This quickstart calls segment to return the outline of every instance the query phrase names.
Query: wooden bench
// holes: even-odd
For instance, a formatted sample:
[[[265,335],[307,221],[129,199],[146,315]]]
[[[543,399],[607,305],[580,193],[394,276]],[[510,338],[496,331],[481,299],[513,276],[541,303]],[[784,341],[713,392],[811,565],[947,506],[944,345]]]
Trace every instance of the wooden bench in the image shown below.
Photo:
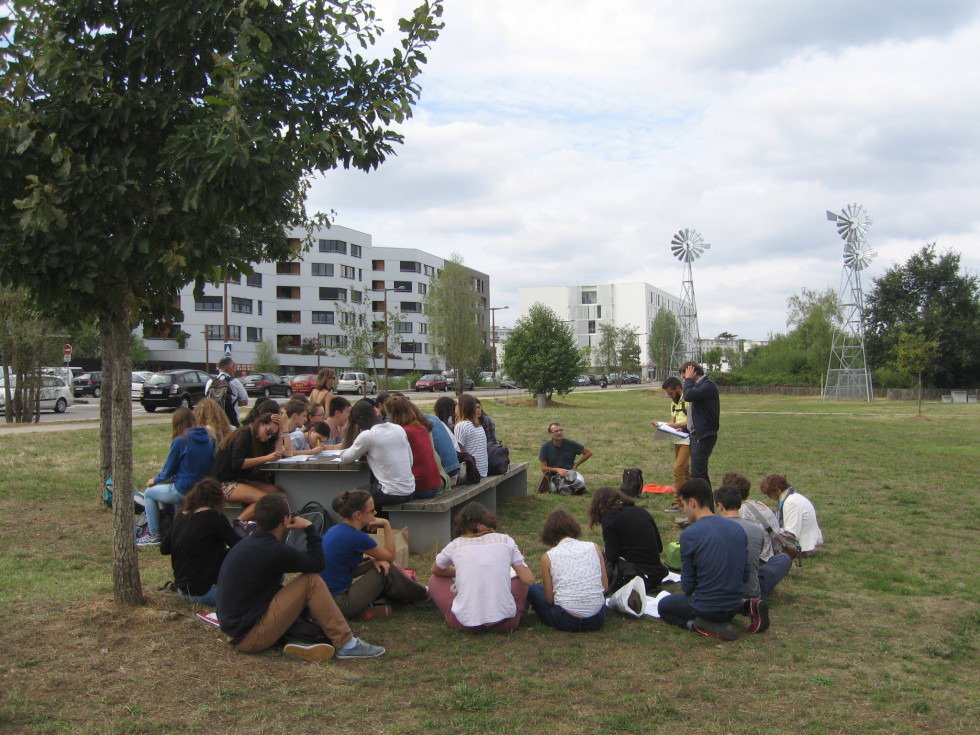
[[[392,528],[409,530],[409,549],[411,553],[423,553],[444,547],[451,539],[451,526],[453,518],[461,507],[474,500],[495,513],[498,499],[527,496],[527,471],[530,463],[524,462],[510,465],[506,474],[488,476],[476,484],[458,486],[431,499],[410,501],[399,505],[387,505],[383,508],[387,512]]]

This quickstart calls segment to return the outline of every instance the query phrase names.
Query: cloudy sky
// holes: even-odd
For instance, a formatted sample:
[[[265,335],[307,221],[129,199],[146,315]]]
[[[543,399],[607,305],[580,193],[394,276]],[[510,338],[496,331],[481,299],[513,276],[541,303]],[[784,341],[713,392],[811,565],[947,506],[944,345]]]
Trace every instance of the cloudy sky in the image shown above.
[[[519,286],[643,282],[680,294],[682,266],[670,253],[670,239],[680,228],[695,228],[711,246],[693,270],[702,337],[726,331],[754,339],[785,330],[786,298],[802,289],[839,288],[843,244],[824,212],[860,202],[874,219],[868,238],[879,254],[864,275],[867,282],[929,242],[960,252],[967,270],[980,273],[980,6],[979,0],[777,0],[666,2],[651,0],[447,0],[444,32],[429,54],[416,116],[400,129],[407,138],[397,155],[374,173],[334,171],[314,185],[311,207],[337,211],[336,223],[372,234],[375,245],[414,247],[445,257],[459,251],[466,264],[490,274],[493,306],[509,306],[496,323],[511,324],[517,317]],[[389,25],[412,9],[412,0],[378,0],[374,6]]]

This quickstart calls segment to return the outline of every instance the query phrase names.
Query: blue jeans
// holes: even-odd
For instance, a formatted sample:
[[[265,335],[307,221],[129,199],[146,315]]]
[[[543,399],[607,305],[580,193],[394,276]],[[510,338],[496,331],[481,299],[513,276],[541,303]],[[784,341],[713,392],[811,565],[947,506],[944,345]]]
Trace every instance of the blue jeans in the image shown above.
[[[177,589],[179,595],[185,599],[212,607],[216,607],[216,600],[217,588],[216,585],[202,595],[190,595],[178,588]]]
[[[606,615],[606,609],[605,605],[593,616],[583,618],[572,615],[556,604],[548,604],[543,588],[540,584],[535,583],[528,588],[527,600],[544,623],[561,631],[570,632],[581,632],[592,631],[600,629],[604,623]]]
[[[157,503],[172,504],[179,504],[183,502],[184,496],[177,491],[173,483],[160,483],[147,488],[143,492],[145,503],[145,509],[147,520],[148,534],[159,534],[160,511]]]
[[[766,598],[774,587],[784,578],[789,571],[792,565],[792,560],[785,552],[772,556],[768,561],[760,565],[758,575],[759,583],[761,591],[761,597]]]
[[[694,610],[690,603],[690,596],[683,594],[672,594],[661,599],[658,605],[658,612],[662,620],[669,623],[680,627],[687,628],[687,623],[696,617],[700,617],[717,622],[729,622],[735,615],[739,608],[729,611],[721,611],[699,612]]]

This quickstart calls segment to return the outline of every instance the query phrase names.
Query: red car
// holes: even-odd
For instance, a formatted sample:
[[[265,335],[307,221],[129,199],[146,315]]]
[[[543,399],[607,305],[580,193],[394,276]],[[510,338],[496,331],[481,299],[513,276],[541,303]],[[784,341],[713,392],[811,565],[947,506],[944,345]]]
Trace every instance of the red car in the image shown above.
[[[440,375],[432,374],[428,374],[421,377],[417,382],[415,387],[417,391],[428,391],[432,392],[439,391],[446,391],[448,384],[446,379]]]
[[[315,387],[316,379],[316,375],[310,374],[299,374],[291,378],[290,382],[293,393],[310,394]]]

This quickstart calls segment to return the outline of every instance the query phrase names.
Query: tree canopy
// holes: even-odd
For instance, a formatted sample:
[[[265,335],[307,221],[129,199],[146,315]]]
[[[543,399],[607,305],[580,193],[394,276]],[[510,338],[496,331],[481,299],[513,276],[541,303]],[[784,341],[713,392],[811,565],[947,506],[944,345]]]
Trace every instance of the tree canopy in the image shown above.
[[[570,393],[576,377],[585,367],[582,353],[577,346],[570,326],[559,318],[555,312],[540,303],[535,303],[527,314],[519,319],[511,332],[505,345],[504,368],[507,374],[534,393],[550,396],[554,393],[562,395]]]
[[[658,366],[658,373],[661,377],[665,377],[671,368],[670,364],[675,345],[678,345],[678,353],[682,353],[685,348],[682,342],[680,325],[675,315],[666,309],[660,309],[655,316],[649,338],[649,353],[652,359]]]
[[[445,263],[439,275],[430,282],[425,301],[425,305],[430,341],[444,358],[448,367],[457,371],[455,384],[457,394],[461,394],[463,387],[462,377],[469,375],[478,367],[485,351],[484,336],[486,332],[483,299],[475,289],[472,275],[464,266],[460,255],[455,253]]]

